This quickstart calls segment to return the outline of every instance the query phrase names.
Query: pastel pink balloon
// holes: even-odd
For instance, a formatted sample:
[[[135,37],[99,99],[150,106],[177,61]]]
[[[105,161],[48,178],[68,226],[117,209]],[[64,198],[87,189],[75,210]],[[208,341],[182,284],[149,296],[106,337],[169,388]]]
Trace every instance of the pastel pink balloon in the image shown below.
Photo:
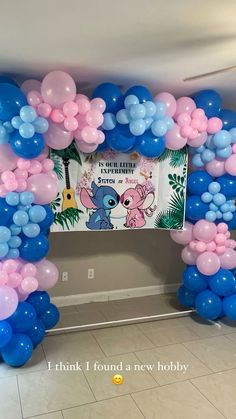
[[[200,272],[205,275],[214,275],[220,268],[220,260],[218,256],[213,252],[206,251],[198,256],[196,262],[197,267]]]
[[[52,107],[49,104],[45,103],[39,103],[37,107],[37,111],[40,117],[41,116],[45,118],[48,118],[50,115],[52,111]]]
[[[14,273],[9,274],[8,278],[8,282],[7,285],[13,288],[15,288],[19,286],[22,280],[22,276],[17,272],[12,272]]]
[[[84,142],[91,144],[97,143],[98,136],[97,131],[97,129],[89,126],[87,126],[83,128],[81,132],[81,136]]]
[[[66,102],[63,106],[63,113],[68,117],[73,117],[77,115],[78,111],[78,104],[76,102],[72,101],[68,102]]]
[[[80,130],[80,131],[87,125],[86,120],[86,114],[84,115],[78,114],[76,117],[76,118],[78,122],[78,130]]]
[[[0,286],[1,286],[5,285],[8,281],[8,274],[4,271],[0,271]]]
[[[205,168],[208,173],[212,176],[214,177],[218,177],[223,175],[226,173],[225,166],[225,160],[222,160],[216,157],[215,159],[205,165]]]
[[[87,143],[86,143],[83,141],[77,140],[76,138],[76,143],[78,150],[84,153],[90,153],[94,152],[97,148],[97,144]]]
[[[52,171],[54,168],[54,162],[50,159],[46,159],[41,162],[42,166],[42,171],[47,173],[48,172]]]
[[[101,112],[102,113],[104,112],[106,108],[106,104],[104,100],[100,98],[96,98],[92,99],[90,103],[91,109],[95,109]]]
[[[232,144],[234,145],[231,145],[232,149],[232,151],[235,155],[236,151],[236,144]]]
[[[0,147],[0,173],[1,173],[7,170],[13,170],[16,168],[17,164],[18,157],[13,153],[9,144],[1,144]]]
[[[34,107],[36,107],[41,104],[42,100],[42,98],[41,94],[37,91],[31,91],[27,94],[27,98],[28,104]]]
[[[51,120],[55,123],[59,123],[63,122],[65,117],[63,113],[60,109],[56,109],[52,110],[52,111],[50,115]]]
[[[76,98],[76,87],[75,83],[73,79],[70,75],[65,72],[61,71],[52,71],[45,76],[42,82],[41,89],[41,93],[44,101],[54,107],[62,107],[65,102],[72,101]]]
[[[52,148],[58,150],[64,149],[68,147],[71,143],[73,139],[73,135],[72,133],[65,130],[63,126],[50,122],[48,131],[44,134],[44,138],[47,145]]]
[[[99,111],[95,109],[92,109],[86,113],[86,121],[88,125],[94,128],[97,128],[103,124],[104,119],[103,114]]]
[[[0,197],[5,197],[6,196],[8,192],[7,189],[6,189],[4,184],[1,184],[0,187]]]
[[[38,282],[36,278],[32,277],[26,277],[22,280],[21,285],[21,289],[26,293],[30,293],[36,291],[38,287]]]
[[[207,132],[210,134],[214,134],[218,132],[218,131],[222,129],[223,124],[220,118],[214,117],[213,117],[209,119],[207,123]]]
[[[225,164],[225,169],[227,173],[233,176],[236,176],[236,154],[232,154],[231,156],[226,159]]]
[[[29,173],[32,174],[37,174],[41,173],[42,169],[42,164],[37,160],[32,160],[31,163],[31,165],[29,169]]]
[[[215,238],[217,233],[217,229],[216,225],[212,222],[207,221],[202,219],[203,220],[200,220],[194,225],[193,230],[193,236],[197,239],[206,243],[211,241]]]
[[[160,101],[165,103],[166,107],[166,114],[171,117],[175,114],[176,110],[176,101],[173,95],[167,92],[161,92],[154,97],[154,101]]]
[[[193,147],[198,147],[202,145],[206,142],[207,138],[207,133],[205,132],[201,132],[200,134],[199,132],[195,138],[188,141],[188,144],[192,146]]]
[[[185,264],[190,265],[194,265],[196,262],[198,255],[198,253],[194,251],[193,251],[188,247],[190,246],[185,246],[181,253],[181,255],[182,259]]]
[[[78,122],[76,118],[74,117],[66,117],[64,121],[64,125],[65,129],[71,132],[76,131],[78,127]]]
[[[86,96],[80,97],[80,95],[78,95],[76,99],[76,102],[78,106],[78,110],[79,114],[85,115],[91,108],[90,102],[88,98]]]
[[[46,145],[45,144],[44,150],[42,152],[37,158],[38,161],[41,162],[49,156],[49,147]]]
[[[19,158],[21,159],[18,159],[17,163],[17,167],[21,170],[28,170],[31,166],[31,161],[23,159],[24,158]]]
[[[226,248],[225,253],[220,256],[220,263],[222,268],[227,269],[232,269],[236,268],[236,251],[231,248]]]
[[[37,263],[36,264],[37,272],[36,277],[38,281],[38,290],[47,290],[51,288],[56,284],[58,280],[59,274],[58,270],[55,264],[54,264],[50,261],[46,259],[44,259]]]
[[[37,272],[37,270],[36,266],[30,263],[27,263],[22,267],[20,272],[23,277],[35,277]]]
[[[216,243],[213,241],[212,241],[206,244],[206,250],[212,252],[214,252],[216,249]]]
[[[15,290],[12,288],[8,286],[4,285],[5,286],[0,287],[0,320],[2,320],[6,319],[12,315],[15,311],[17,307],[18,301],[18,296]]]
[[[27,183],[26,181],[22,179],[18,179],[17,181],[17,185],[18,185],[16,189],[17,192],[24,192],[27,188]]]
[[[17,178],[17,180],[21,179],[26,180],[28,177],[28,172],[27,170],[15,169],[14,173],[16,178]]]
[[[105,135],[103,131],[99,130],[97,130],[98,137],[97,142],[98,144],[102,144],[105,140]]]
[[[206,251],[206,247],[207,247],[205,242],[199,241],[198,242],[196,245],[196,251],[199,253],[205,252]]]
[[[1,174],[1,178],[3,182],[7,182],[13,180],[15,180],[15,176],[13,172],[8,170],[9,171],[5,171]]]
[[[33,175],[28,178],[27,185],[27,189],[33,193],[35,197],[34,203],[37,204],[41,205],[48,204],[56,198],[58,191],[58,185],[56,180],[52,178],[49,174],[43,173],[35,175]]]
[[[173,127],[170,131],[169,130],[165,136],[166,144],[166,148],[170,149],[171,150],[178,150],[182,148],[186,145],[187,141],[187,138],[182,137],[180,133],[180,127],[176,124],[175,123]]]
[[[7,259],[7,260],[3,262],[2,266],[2,270],[8,273],[9,274],[16,272],[18,268],[18,262],[16,260],[12,259]]]
[[[18,186],[18,182],[15,180],[10,180],[6,182],[5,183],[5,188],[6,188],[8,192],[14,191],[16,190]]]
[[[192,233],[193,227],[193,225],[189,222],[187,221],[184,223],[183,230],[171,230],[170,232],[170,236],[172,239],[174,241],[179,244],[186,245],[190,243],[193,237]]]
[[[220,245],[224,245],[226,241],[226,237],[225,234],[219,233],[218,233],[215,238],[215,240],[216,244],[222,246]]]
[[[216,250],[215,252],[219,255],[221,255],[225,252],[226,248],[225,246],[218,246],[217,245]]]
[[[196,108],[195,102],[189,97],[182,97],[178,99],[177,98],[176,105],[176,113],[175,111],[174,118],[176,119],[177,116],[182,113],[186,113],[191,114]]]
[[[41,90],[41,82],[35,79],[30,79],[26,80],[22,83],[20,88],[26,96],[30,91],[35,91],[40,92]]]
[[[217,229],[218,233],[226,234],[228,231],[228,225],[226,223],[222,222],[217,225]]]
[[[182,114],[179,114],[177,118],[177,122],[180,127],[182,127],[190,125],[191,121],[191,116],[189,114],[185,113],[180,113]]]
[[[191,113],[192,118],[201,120],[205,117],[205,113],[203,109],[199,108],[195,108],[197,109],[193,110],[192,115]]]

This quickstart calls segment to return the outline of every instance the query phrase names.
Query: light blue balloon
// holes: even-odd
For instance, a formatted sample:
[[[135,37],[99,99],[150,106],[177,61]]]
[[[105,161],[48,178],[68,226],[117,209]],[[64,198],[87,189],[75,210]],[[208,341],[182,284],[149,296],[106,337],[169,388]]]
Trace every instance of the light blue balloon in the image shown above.
[[[225,203],[224,204],[220,206],[220,210],[222,213],[231,212],[230,210],[230,206],[227,202]]]
[[[226,202],[226,198],[225,195],[224,195],[221,193],[215,193],[217,194],[213,195],[213,201],[217,206],[221,206],[222,205]]]
[[[28,212],[31,207],[31,205],[18,205],[18,210],[19,210],[23,211]]]
[[[167,127],[166,123],[162,120],[157,120],[153,122],[151,126],[151,130],[154,136],[160,137],[164,136],[167,132]]]
[[[35,205],[31,207],[29,211],[29,217],[31,222],[36,224],[41,222],[46,218],[47,214],[47,213],[44,207],[39,205]]]
[[[138,119],[140,120],[135,120],[130,122],[129,127],[130,131],[132,135],[137,136],[143,135],[146,129],[146,125],[143,119]]]
[[[189,154],[193,155],[198,154],[200,153],[197,153],[197,149],[193,147],[189,146],[188,149]]]
[[[34,198],[35,198],[33,193],[28,191],[26,191],[21,193],[20,194],[20,201],[23,206],[27,206],[32,204],[34,202]]]
[[[231,135],[231,142],[232,144],[236,143],[236,128],[232,128],[229,132]]]
[[[151,101],[146,101],[148,102],[143,103],[144,108],[145,106],[146,115],[145,115],[147,118],[152,117],[154,116],[156,112],[156,108],[155,103]]]
[[[11,237],[11,233],[10,229],[4,226],[0,226],[0,243],[5,243],[9,241]]]
[[[1,146],[3,144],[7,144],[9,140],[9,134],[8,134],[6,129],[1,123],[0,121],[0,142]]]
[[[163,120],[167,126],[168,131],[172,129],[174,125],[174,120],[169,116],[165,116],[163,119]]]
[[[37,114],[35,110],[32,106],[26,105],[27,106],[23,106],[20,110],[20,118],[21,118],[23,122],[30,123],[34,121],[37,117]]]
[[[12,259],[18,259],[20,255],[20,253],[18,249],[16,248],[13,248],[9,249],[7,256],[7,258]]]
[[[199,154],[195,154],[192,159],[192,164],[197,167],[199,167],[199,168],[204,166],[204,162],[202,162],[201,155]]]
[[[102,125],[102,128],[105,130],[113,130],[115,127],[117,122],[116,119],[115,115],[112,113],[105,113],[104,116],[104,121]]]
[[[212,211],[207,211],[205,215],[205,219],[210,222],[214,222],[216,220],[217,216],[216,217],[216,212]]]
[[[213,195],[220,192],[221,188],[220,184],[217,182],[211,182],[208,187],[208,191]]]
[[[7,134],[9,134],[13,132],[14,131],[14,127],[12,125],[10,121],[6,121],[2,123],[4,124],[3,125],[6,130]]]
[[[236,208],[236,206],[233,204],[229,204],[229,211],[231,212],[235,212]]]
[[[230,145],[226,147],[221,149],[216,149],[216,153],[217,157],[219,157],[225,159],[231,156],[232,152],[232,149]]]
[[[146,115],[146,111],[144,105],[142,104],[138,104],[136,105],[132,105],[129,109],[129,113],[131,120],[137,120],[144,119]]]
[[[156,103],[155,101],[156,108],[156,112],[154,116],[155,119],[163,119],[165,117],[166,111],[166,104],[164,102],[158,101]]]
[[[8,246],[11,248],[16,248],[20,247],[20,246],[22,242],[21,238],[18,236],[12,236],[10,240],[8,242]]]
[[[211,202],[213,197],[211,193],[207,192],[204,192],[201,196],[201,198],[202,202],[206,203],[210,203]]]
[[[13,223],[10,227],[10,229],[12,236],[16,236],[20,234],[22,230],[21,227],[18,226],[14,224]]]
[[[117,122],[121,124],[129,124],[131,117],[130,119],[129,111],[126,109],[122,109],[118,111],[116,115]]]
[[[6,198],[5,198],[8,205],[12,206],[16,206],[18,205],[20,200],[19,199],[19,194],[16,192],[9,192],[6,196]]]
[[[206,147],[203,145],[199,146],[198,148],[190,147],[192,148],[198,153],[202,153],[205,149],[206,151]]]
[[[224,214],[223,212],[223,217],[224,221],[228,222],[232,220],[233,218],[233,214],[230,212],[225,212]]]
[[[27,225],[29,221],[29,217],[26,211],[18,210],[18,212],[17,210],[13,216],[13,220],[16,225],[21,227]]]
[[[33,124],[36,133],[43,134],[47,132],[49,127],[49,123],[48,122],[45,118],[41,117],[37,117],[34,121]]]
[[[201,153],[201,158],[204,163],[207,163],[211,161],[215,158],[215,154],[212,150],[206,149]]]
[[[217,212],[216,210],[216,215],[217,219],[221,219],[222,217],[222,212],[218,210]]]
[[[38,224],[34,223],[28,223],[27,225],[22,228],[23,232],[26,237],[31,238],[37,237],[40,233],[40,228]]]
[[[34,126],[30,123],[26,123],[26,122],[22,124],[19,129],[19,132],[22,137],[26,139],[31,138],[34,136],[35,132]]]
[[[209,135],[207,138],[205,145],[208,149],[214,150],[216,148],[213,142],[213,135]]]
[[[137,96],[133,95],[129,95],[125,98],[124,103],[124,105],[126,109],[130,109],[131,106],[139,104],[139,100]]]
[[[210,203],[209,208],[210,210],[216,212],[218,210],[218,206],[213,203]]]
[[[145,118],[144,121],[146,126],[146,130],[148,130],[151,126],[153,122],[153,118]]]
[[[19,129],[23,122],[21,118],[19,117],[21,116],[16,116],[12,118],[11,123],[14,128],[19,130]]]
[[[9,248],[7,243],[0,243],[0,259],[3,259],[8,254]]]
[[[222,130],[218,132],[213,136],[213,144],[218,148],[222,149],[230,145],[231,143],[231,135],[228,131],[224,130]]]

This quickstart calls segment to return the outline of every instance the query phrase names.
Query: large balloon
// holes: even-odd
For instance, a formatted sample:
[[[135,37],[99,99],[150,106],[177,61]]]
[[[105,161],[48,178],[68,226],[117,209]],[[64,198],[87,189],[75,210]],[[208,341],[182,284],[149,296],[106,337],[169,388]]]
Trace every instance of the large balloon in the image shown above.
[[[54,200],[56,198],[58,190],[57,180],[53,178],[50,175],[42,173],[40,174],[33,175],[28,178],[27,185],[27,190],[33,192],[35,198],[34,203],[42,205],[47,204]]]
[[[56,325],[59,320],[60,316],[59,312],[56,306],[55,305],[50,303],[45,312],[41,314],[41,316],[40,318],[44,324],[47,330],[52,328]]]
[[[170,116],[171,117],[175,114],[176,110],[176,102],[175,97],[171,94],[167,92],[161,92],[154,97],[154,101],[159,101],[165,103],[166,107],[166,115]]]
[[[236,177],[232,176],[228,174],[226,174],[216,179],[216,183],[217,181],[220,185],[221,187],[221,190],[228,199],[234,199],[236,196]]]
[[[24,334],[20,334],[16,333],[17,334],[13,334],[12,338],[9,343],[5,346],[1,352],[1,355],[5,363],[13,367],[18,367],[22,366],[31,358],[33,349],[33,345],[32,342],[28,336]]]
[[[212,252],[206,251],[198,256],[196,263],[197,267],[200,272],[201,273],[205,275],[214,275],[220,268],[220,260],[218,256],[216,254]]]
[[[196,221],[206,217],[205,216],[205,215],[208,210],[209,209],[208,204],[202,202],[201,198],[196,195],[191,196],[187,197],[186,204],[186,218],[191,221]]]
[[[10,170],[11,171],[15,169],[17,165],[17,157],[12,150],[9,144],[1,144],[0,147],[0,173],[5,171]]]
[[[236,320],[236,294],[233,294],[233,295],[226,297],[223,300],[223,310],[225,314],[228,318],[232,320]]]
[[[72,101],[76,98],[76,86],[74,81],[72,77],[68,74],[62,71],[52,71],[45,76],[42,82],[41,89],[41,93],[44,101],[54,107],[62,107],[65,102]]]
[[[18,87],[18,84],[11,78],[7,76],[1,75],[0,77],[0,81],[1,85],[3,83],[11,84],[17,87]]]
[[[67,148],[71,143],[73,139],[73,133],[65,130],[62,124],[58,124],[51,122],[50,121],[48,130],[44,135],[45,143],[51,148],[56,149],[54,150],[59,150]]]
[[[134,147],[136,138],[130,133],[129,128],[129,127],[125,125],[117,124],[115,128],[113,130],[107,131],[106,132],[106,141],[109,147],[114,150],[120,152],[127,152],[131,150]]]
[[[193,237],[192,235],[193,225],[187,221],[184,223],[183,230],[174,230],[170,231],[170,235],[173,241],[174,241],[179,244],[186,245],[191,241]]]
[[[207,220],[201,219],[203,220],[200,220],[194,225],[193,230],[193,234],[195,238],[206,243],[210,242],[210,241],[214,240],[217,233],[217,228],[215,224],[216,223],[205,221]]]
[[[232,272],[230,270],[224,269],[221,268],[215,275],[209,277],[209,285],[212,291],[216,294],[220,296],[228,296],[236,292],[236,279]]]
[[[45,219],[41,222],[39,224],[41,231],[46,231],[50,228],[54,221],[54,214],[50,206],[48,205],[44,205],[44,209],[46,210],[46,215]]]
[[[190,246],[187,246],[182,250],[181,255],[183,262],[187,264],[188,265],[194,265],[196,262],[198,255],[198,253],[193,251],[188,247]]]
[[[36,320],[32,328],[31,329],[27,331],[27,335],[31,340],[34,346],[34,348],[42,342],[45,336],[45,328],[44,324],[40,319],[36,319]]]
[[[203,170],[199,170],[192,173],[188,176],[187,183],[187,188],[189,193],[193,195],[200,195],[207,191],[208,191],[208,187],[209,185],[213,180],[211,176]]]
[[[7,204],[4,198],[0,198],[0,224],[3,226],[7,226],[9,227],[13,222],[13,216],[15,212],[15,207],[11,206]]]
[[[18,130],[14,130],[16,131],[11,135],[10,141],[10,145],[12,149],[13,152],[18,156],[25,159],[34,159],[38,157],[42,152],[44,149],[45,144],[43,136],[41,134],[35,133],[33,137],[29,138],[23,138],[20,134]]]
[[[182,285],[178,290],[177,295],[178,298],[181,304],[183,305],[191,308],[195,306],[195,299],[197,294],[191,291],[190,291]]]
[[[222,129],[225,130],[229,130],[235,127],[236,127],[236,112],[232,110],[226,109],[222,109],[219,115],[219,117],[222,121],[223,125]]]
[[[188,266],[183,273],[183,284],[187,290],[197,293],[198,293],[204,290],[208,287],[208,283],[207,278],[206,276],[201,274],[195,266]]]
[[[18,301],[18,297],[16,291],[12,288],[8,286],[5,285],[0,287],[0,320],[2,320],[6,319],[14,313],[17,307]]]
[[[0,120],[3,121],[9,121],[15,116],[19,115],[20,109],[22,107],[28,104],[25,96],[21,90],[16,86],[12,84],[5,83],[1,83],[0,86]]]
[[[197,295],[196,300],[196,310],[199,315],[205,319],[210,320],[214,320],[218,318],[221,315],[222,311],[222,304],[221,300],[216,294],[209,290],[204,290]]]
[[[27,301],[28,302],[35,308],[37,315],[40,315],[44,313],[47,309],[50,303],[50,299],[48,293],[44,291],[36,291],[32,293],[31,293],[28,298]]]
[[[203,109],[205,113],[208,118],[219,116],[220,110],[221,110],[222,102],[220,95],[216,91],[208,89],[209,90],[202,90],[196,93],[193,97],[197,107]]]
[[[141,155],[148,158],[154,158],[158,157],[164,152],[165,148],[165,141],[164,137],[157,137],[152,134],[151,130],[148,130],[142,135],[137,138],[137,141],[135,146],[135,150]]]
[[[28,79],[21,84],[20,88],[26,96],[30,91],[32,91],[41,92],[41,82],[35,79]]]
[[[171,150],[178,150],[182,148],[186,145],[187,141],[187,138],[184,138],[180,133],[180,127],[176,124],[174,124],[173,128],[167,132],[165,136],[166,148],[170,149]]]
[[[33,326],[36,320],[36,312],[33,306],[27,302],[20,302],[16,310],[11,317],[8,318],[8,321],[12,327],[13,331],[21,333],[31,329]]]
[[[222,268],[227,269],[234,269],[236,266],[236,252],[234,249],[230,248],[226,248],[225,252],[221,255],[219,256],[221,265]]]
[[[10,341],[12,337],[12,328],[8,321],[3,320],[1,321],[0,322],[0,349],[7,345]]]
[[[51,288],[57,283],[59,274],[57,267],[51,262],[48,260],[44,259],[36,264],[37,271],[36,276],[36,280],[37,278],[39,286],[38,289],[41,290],[46,290]]]
[[[137,97],[138,97],[140,103],[143,103],[147,101],[153,101],[151,93],[145,86],[137,85],[135,86],[133,86],[126,91],[125,97],[130,96],[128,95],[133,95]]]
[[[37,262],[43,259],[48,254],[49,248],[48,240],[44,235],[40,234],[37,237],[33,238],[27,238],[22,240],[22,243],[19,249],[20,253],[20,257],[24,260],[28,262]]]
[[[93,93],[92,98],[102,98],[106,103],[106,112],[116,113],[119,110],[123,107],[123,96],[121,91],[119,87],[116,85],[112,83],[102,83],[96,87]]]

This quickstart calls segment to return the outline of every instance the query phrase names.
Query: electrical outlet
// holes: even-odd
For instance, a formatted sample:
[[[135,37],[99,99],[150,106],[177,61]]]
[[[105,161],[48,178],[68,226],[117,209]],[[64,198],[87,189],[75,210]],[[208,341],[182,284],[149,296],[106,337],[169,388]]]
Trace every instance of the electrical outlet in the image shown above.
[[[88,271],[88,279],[94,279],[95,275],[95,271],[94,268],[89,268]]]
[[[64,282],[68,281],[69,279],[69,277],[68,272],[64,271],[66,272],[62,272],[61,281]]]

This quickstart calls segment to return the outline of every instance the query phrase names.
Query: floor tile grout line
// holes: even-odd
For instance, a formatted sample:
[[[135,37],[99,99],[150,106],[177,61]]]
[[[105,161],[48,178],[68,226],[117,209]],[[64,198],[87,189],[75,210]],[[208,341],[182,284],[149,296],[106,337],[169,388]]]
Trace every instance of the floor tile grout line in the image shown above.
[[[184,344],[189,342],[183,342],[183,345],[185,348],[186,349],[193,355],[204,365],[211,370],[213,374],[214,373],[216,372],[208,365],[204,362],[202,361],[204,360],[200,359],[200,357],[193,353],[193,351]]]
[[[190,381],[191,383],[200,394],[215,408],[223,417],[227,419],[227,417],[212,403],[204,393],[202,393],[202,391],[192,382],[192,378]]]
[[[83,370],[82,368],[82,372],[89,388],[90,388],[92,394],[95,400],[94,400],[96,403],[97,399],[94,393],[90,384],[84,371]]]
[[[130,396],[137,408],[140,412],[144,418],[145,419],[147,418],[145,416],[138,405],[132,396],[132,395],[133,394],[129,393]]]
[[[20,406],[22,419],[24,417],[23,414],[22,399],[21,401],[20,389],[18,380],[18,376],[16,376],[16,379],[18,394]]]

